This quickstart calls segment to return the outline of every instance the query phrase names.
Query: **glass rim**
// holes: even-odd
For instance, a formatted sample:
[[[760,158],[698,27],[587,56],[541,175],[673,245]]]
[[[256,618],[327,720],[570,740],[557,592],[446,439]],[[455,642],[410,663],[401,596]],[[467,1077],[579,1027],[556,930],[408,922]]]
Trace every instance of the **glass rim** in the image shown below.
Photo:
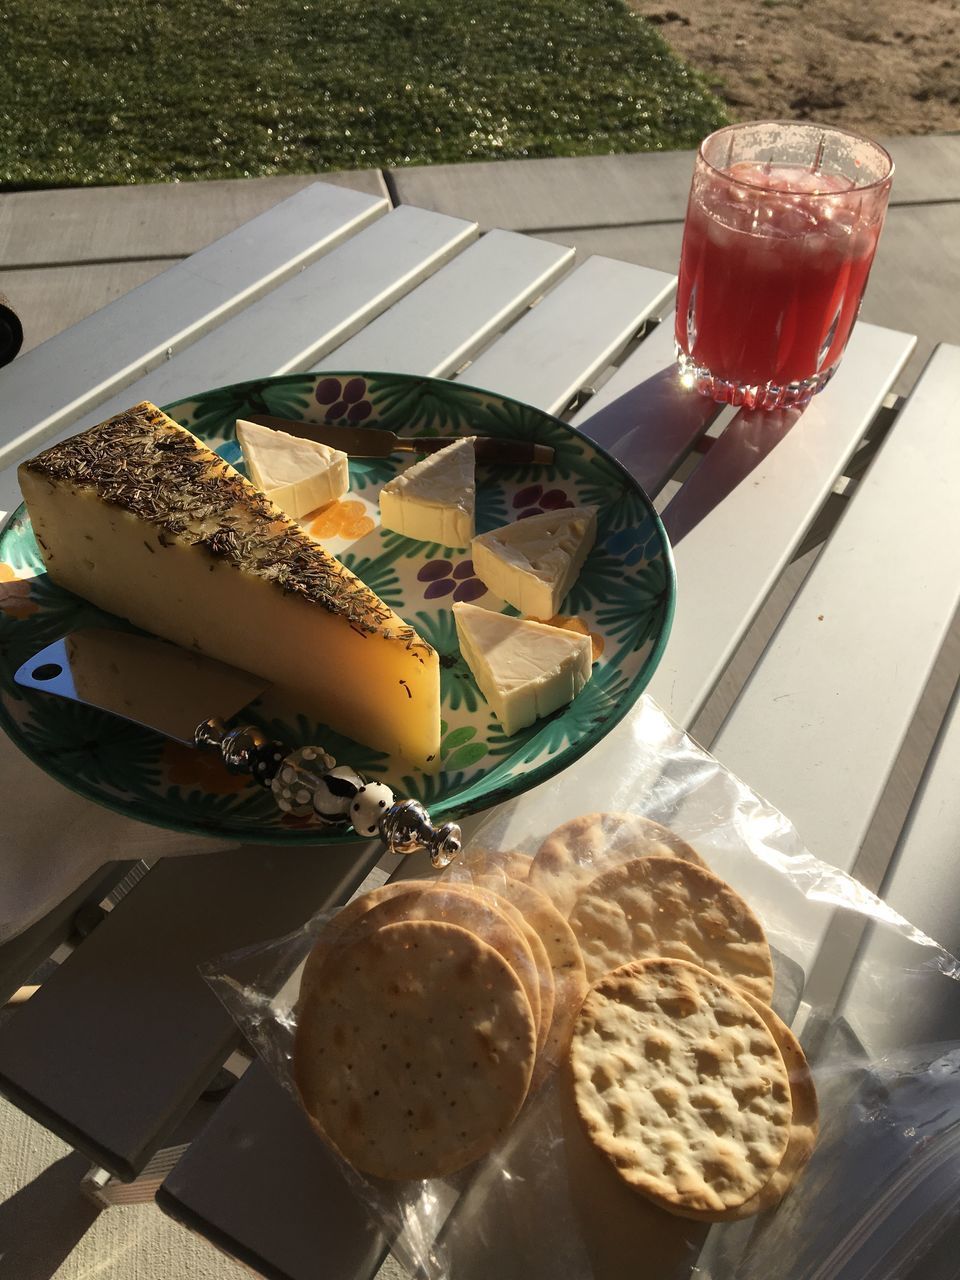
[[[841,135],[874,147],[886,161],[888,168],[882,176],[862,185],[855,186],[846,192],[804,192],[805,198],[817,199],[864,193],[891,183],[895,172],[895,164],[888,150],[881,144],[868,136],[838,126],[813,122],[776,119],[750,122],[739,122],[724,126],[704,138],[697,149],[697,158],[714,174],[732,184],[755,190],[773,193],[782,193],[780,189],[765,183],[735,177],[725,170],[716,166],[705,156],[704,149],[714,139],[731,132],[768,125],[772,125]]]

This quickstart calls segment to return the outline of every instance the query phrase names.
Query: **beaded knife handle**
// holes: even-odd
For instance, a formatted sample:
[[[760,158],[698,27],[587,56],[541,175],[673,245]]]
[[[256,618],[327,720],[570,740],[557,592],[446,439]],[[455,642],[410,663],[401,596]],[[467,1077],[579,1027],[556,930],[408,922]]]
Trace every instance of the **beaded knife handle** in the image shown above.
[[[405,854],[428,849],[435,867],[445,867],[461,850],[461,830],[454,822],[435,828],[426,810],[414,800],[397,800],[385,783],[369,781],[348,766],[337,766],[333,757],[317,746],[292,750],[250,725],[229,730],[226,726],[267,687],[267,681],[157,638],[107,627],[78,628],[47,645],[15,669],[14,680],[20,686],[101,710],[190,746],[217,752],[230,772],[248,774],[272,794],[280,811],[346,831],[351,825],[360,837],[381,836],[390,852]]]
[[[352,827],[358,835],[372,838],[379,834],[390,853],[407,854],[426,849],[435,868],[445,868],[461,851],[461,829],[453,822],[435,828],[426,809],[416,800],[396,800],[390,787],[381,782],[369,781],[349,766],[336,764],[335,759],[320,747],[308,746],[291,751],[282,743],[268,739],[260,730],[250,725],[228,730],[221,719],[214,717],[203,721],[195,730],[196,747],[218,752],[227,769],[234,773],[249,773],[260,785],[270,790],[279,809],[296,817],[311,817],[328,827]]]

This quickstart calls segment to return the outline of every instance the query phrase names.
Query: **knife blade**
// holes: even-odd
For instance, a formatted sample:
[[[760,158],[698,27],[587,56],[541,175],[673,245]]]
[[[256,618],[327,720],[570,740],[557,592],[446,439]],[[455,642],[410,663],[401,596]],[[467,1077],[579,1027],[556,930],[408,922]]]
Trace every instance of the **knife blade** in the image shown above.
[[[227,721],[268,687],[268,682],[215,660],[155,638],[104,628],[88,628],[76,630],[44,648],[19,667],[14,676],[15,683],[100,709],[195,747],[196,726],[213,717]]]
[[[435,868],[442,869],[461,852],[461,830],[453,821],[435,827],[426,809],[416,801],[396,799],[390,787],[347,768],[336,769],[334,758],[320,747],[305,747],[292,751],[281,742],[270,740],[254,724],[228,729],[227,722],[269,687],[269,682],[228,665],[157,638],[105,628],[85,628],[69,633],[36,653],[14,672],[17,685],[93,707],[197,748],[218,753],[229,772],[246,773],[272,793],[280,811],[291,812],[290,790],[295,787],[297,805],[303,803],[299,791],[310,783],[324,796],[322,805],[311,799],[319,827],[335,828],[340,839],[353,822],[355,837],[368,838],[377,832],[392,854],[407,854],[426,849]],[[352,792],[344,798],[345,777],[351,780]],[[298,807],[296,816],[314,817]],[[310,759],[305,771],[300,757]]]
[[[339,450],[353,457],[388,457],[397,452],[427,454],[435,452],[455,442],[460,436],[436,437],[403,437],[383,428],[355,427],[305,422],[268,415],[247,415],[241,420],[286,432],[297,437],[309,439]],[[477,461],[493,464],[551,464],[554,459],[554,447],[527,441],[477,435],[474,439]]]

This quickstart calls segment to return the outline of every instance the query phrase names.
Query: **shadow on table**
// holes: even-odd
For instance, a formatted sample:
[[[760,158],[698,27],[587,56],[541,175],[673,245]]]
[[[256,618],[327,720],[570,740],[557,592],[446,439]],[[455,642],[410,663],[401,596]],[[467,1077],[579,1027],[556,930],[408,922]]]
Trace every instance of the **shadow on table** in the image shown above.
[[[656,493],[688,450],[720,410],[719,406],[680,384],[676,365],[670,365],[630,389],[594,413],[585,425],[585,434],[611,453],[638,481],[647,493]]]
[[[71,1152],[55,1162],[0,1205],[0,1280],[50,1280],[102,1211],[80,1193],[80,1181],[89,1169],[89,1160],[76,1152]]]
[[[709,1226],[672,1216],[641,1197],[624,1183],[609,1160],[592,1145],[576,1112],[570,1071],[564,1066],[530,1103],[498,1149],[482,1165],[464,1190],[445,1227],[438,1252],[456,1280],[606,1280],[650,1277],[659,1280],[692,1280]]]
[[[663,512],[662,519],[671,542],[676,545],[758,467],[798,422],[802,411],[797,408],[771,411],[741,412],[726,428],[722,435],[711,445],[709,467],[698,466]]]
[[[599,409],[585,424],[586,434],[611,453],[639,482],[646,492],[656,495],[717,416],[730,411],[680,384],[677,365],[671,365],[641,382]],[[707,440],[711,465],[696,467],[677,495],[667,504],[662,517],[672,543],[679,542],[757,468],[800,419],[801,409],[786,409],[774,411],[739,412],[716,439]]]

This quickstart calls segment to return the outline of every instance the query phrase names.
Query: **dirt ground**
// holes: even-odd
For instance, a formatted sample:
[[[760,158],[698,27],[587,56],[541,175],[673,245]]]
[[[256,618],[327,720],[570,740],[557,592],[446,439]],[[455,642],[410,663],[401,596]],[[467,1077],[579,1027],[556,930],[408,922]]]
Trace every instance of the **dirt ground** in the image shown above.
[[[674,49],[707,76],[736,119],[813,118],[879,135],[917,134],[960,130],[960,0],[660,0],[627,0],[633,8],[655,24]]]

